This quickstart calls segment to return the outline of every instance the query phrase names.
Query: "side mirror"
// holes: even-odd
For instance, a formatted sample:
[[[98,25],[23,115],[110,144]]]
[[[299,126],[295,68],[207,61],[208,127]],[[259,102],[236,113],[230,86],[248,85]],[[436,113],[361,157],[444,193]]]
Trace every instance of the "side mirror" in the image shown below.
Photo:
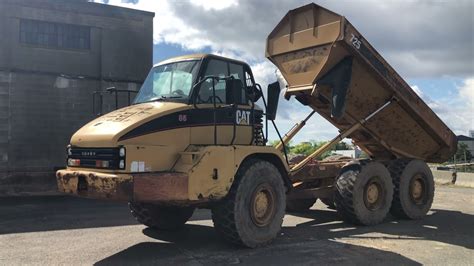
[[[273,83],[269,84],[267,89],[268,97],[267,102],[266,113],[267,119],[271,120],[275,120],[278,106],[278,103],[281,89],[278,81]]]
[[[250,101],[254,102],[254,103],[258,101],[261,97],[261,92],[257,87],[256,85],[252,86],[247,86],[246,89],[246,93]]]

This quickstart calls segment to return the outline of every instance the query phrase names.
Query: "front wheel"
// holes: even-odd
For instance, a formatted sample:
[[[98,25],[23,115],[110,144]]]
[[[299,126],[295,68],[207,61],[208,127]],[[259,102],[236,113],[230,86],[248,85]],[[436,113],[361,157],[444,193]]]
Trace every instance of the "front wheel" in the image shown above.
[[[212,209],[212,218],[216,231],[228,241],[248,247],[253,248],[266,245],[272,241],[277,235],[281,228],[285,211],[285,188],[282,177],[278,169],[272,164],[266,161],[251,159],[243,163],[237,172],[235,180],[227,196]]]

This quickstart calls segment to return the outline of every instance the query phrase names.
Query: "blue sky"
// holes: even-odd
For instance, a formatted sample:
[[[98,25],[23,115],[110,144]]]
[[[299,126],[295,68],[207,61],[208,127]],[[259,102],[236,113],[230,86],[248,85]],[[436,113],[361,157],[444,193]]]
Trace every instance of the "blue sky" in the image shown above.
[[[369,0],[359,1],[339,0],[323,0],[315,2],[338,13],[345,15],[367,39],[456,134],[468,134],[468,130],[474,129],[474,39],[473,20],[474,1],[445,1],[441,0],[429,1],[383,1]],[[246,61],[250,64],[258,82],[265,86],[276,79],[275,68],[264,56],[264,46],[266,36],[287,11],[307,3],[307,1],[265,0],[256,1],[248,0],[183,0],[177,1],[155,0],[134,0],[132,4],[122,0],[108,0],[108,4],[155,12],[154,25],[154,64],[169,57],[198,52],[211,52]],[[314,117],[302,133],[294,141],[330,139],[337,134],[337,129],[320,117]],[[310,111],[292,100],[288,102],[281,102],[277,122],[283,133]],[[276,134],[271,134],[269,138],[276,138]]]

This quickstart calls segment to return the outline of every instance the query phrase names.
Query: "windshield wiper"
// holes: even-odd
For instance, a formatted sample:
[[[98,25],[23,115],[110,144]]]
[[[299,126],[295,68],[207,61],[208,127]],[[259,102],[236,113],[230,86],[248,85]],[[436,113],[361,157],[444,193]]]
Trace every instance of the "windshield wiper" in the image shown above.
[[[155,98],[144,102],[147,102],[162,101],[169,99],[174,99],[183,98],[183,96],[161,96],[157,98]]]

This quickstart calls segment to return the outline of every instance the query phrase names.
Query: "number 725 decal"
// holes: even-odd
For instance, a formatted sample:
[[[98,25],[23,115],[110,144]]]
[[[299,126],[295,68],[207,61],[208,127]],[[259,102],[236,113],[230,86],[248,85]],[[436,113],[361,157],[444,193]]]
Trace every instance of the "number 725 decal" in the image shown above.
[[[352,44],[356,49],[360,49],[361,44],[361,40],[358,39],[360,38],[358,38],[353,34],[351,34],[351,38],[350,41]]]

